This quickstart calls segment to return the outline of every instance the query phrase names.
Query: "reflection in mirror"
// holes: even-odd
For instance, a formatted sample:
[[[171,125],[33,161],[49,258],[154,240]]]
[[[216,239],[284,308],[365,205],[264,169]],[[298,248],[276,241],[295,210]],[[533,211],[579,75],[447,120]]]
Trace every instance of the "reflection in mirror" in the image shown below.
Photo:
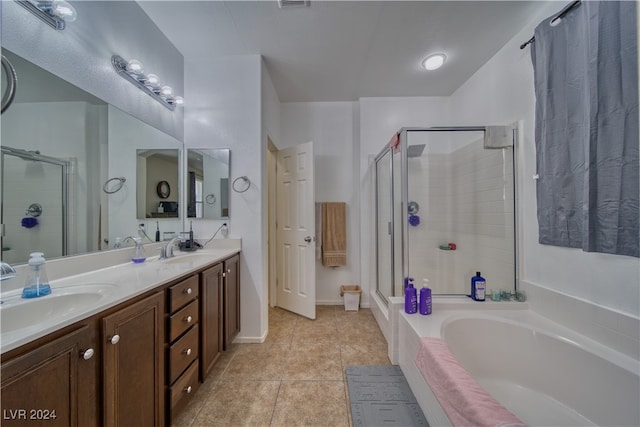
[[[3,54],[9,58],[19,78],[14,103],[1,115],[2,166],[2,181],[1,220],[5,230],[1,234],[2,260],[14,264],[26,263],[30,252],[43,251],[47,259],[113,248],[116,239],[136,234],[142,221],[136,220],[136,149],[151,148],[171,149],[178,154],[183,144],[178,140],[97,98],[38,66],[3,48]],[[162,232],[182,232],[182,222],[177,216],[173,220],[164,219],[160,227]],[[126,180],[118,191],[110,194],[103,191],[103,186],[109,179],[123,176]],[[167,201],[178,201],[181,179],[179,170],[172,182],[168,180],[171,193]],[[36,217],[30,207],[34,204],[41,205],[41,213]],[[158,182],[154,182],[152,190],[155,195]],[[155,220],[148,227],[155,227]],[[150,219],[146,214],[140,217]]]
[[[230,149],[188,149],[187,174],[187,216],[191,218],[220,219],[227,219],[229,215],[229,181]]]
[[[136,166],[137,198],[137,218],[141,219],[150,218],[179,218],[179,212],[179,149],[138,149]]]

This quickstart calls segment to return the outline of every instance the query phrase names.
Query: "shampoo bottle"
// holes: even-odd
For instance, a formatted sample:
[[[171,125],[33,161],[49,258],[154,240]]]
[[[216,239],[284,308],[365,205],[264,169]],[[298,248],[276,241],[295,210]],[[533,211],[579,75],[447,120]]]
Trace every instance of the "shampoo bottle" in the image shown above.
[[[471,282],[471,296],[474,300],[479,301],[485,301],[486,281],[481,275],[481,272],[476,272],[476,276],[472,277]]]
[[[412,314],[417,312],[417,291],[413,286],[410,282],[405,289],[405,313]]]
[[[28,264],[27,279],[22,294],[22,298],[33,298],[47,295],[51,293],[50,285],[45,272],[45,260],[42,252],[35,252],[30,254],[30,258]]]
[[[429,287],[429,280],[425,278],[424,280],[422,289],[420,290],[419,301],[419,308],[420,314],[424,315],[428,315],[432,313],[432,292]]]

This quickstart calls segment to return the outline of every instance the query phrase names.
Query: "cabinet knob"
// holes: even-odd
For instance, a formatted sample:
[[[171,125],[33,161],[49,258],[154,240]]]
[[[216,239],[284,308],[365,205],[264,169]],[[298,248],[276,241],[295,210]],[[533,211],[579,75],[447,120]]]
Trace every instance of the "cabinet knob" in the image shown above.
[[[188,323],[191,323],[193,319],[192,320],[192,316],[188,315],[190,316],[185,317],[184,321]]]
[[[95,351],[91,348],[88,349],[80,352],[80,353],[84,360],[88,360],[92,358],[95,352],[93,352]]]
[[[229,269],[228,268],[227,273],[231,273],[231,269]]]
[[[114,345],[118,343],[120,339],[120,336],[116,334],[117,335],[113,335],[108,341],[112,344]]]
[[[192,387],[190,386],[187,387],[183,390],[188,394],[190,394],[192,390]]]
[[[191,355],[192,351],[191,348],[187,348],[189,349],[184,350],[184,352],[187,356]]]
[[[188,295],[192,294],[192,289],[190,288],[188,288],[184,290],[184,293]]]

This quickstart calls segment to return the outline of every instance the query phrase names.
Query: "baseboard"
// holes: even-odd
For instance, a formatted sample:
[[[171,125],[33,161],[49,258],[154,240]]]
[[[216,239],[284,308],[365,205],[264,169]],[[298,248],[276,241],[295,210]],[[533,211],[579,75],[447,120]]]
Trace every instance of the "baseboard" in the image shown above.
[[[268,334],[268,330],[264,332],[264,334],[260,337],[245,337],[237,336],[233,341],[234,344],[258,344],[263,343],[266,339]]]
[[[325,305],[338,305],[343,306],[344,304],[343,300],[341,299],[339,300],[316,300],[316,306]],[[370,308],[369,304],[367,303],[363,303],[361,299],[360,304],[360,308]]]

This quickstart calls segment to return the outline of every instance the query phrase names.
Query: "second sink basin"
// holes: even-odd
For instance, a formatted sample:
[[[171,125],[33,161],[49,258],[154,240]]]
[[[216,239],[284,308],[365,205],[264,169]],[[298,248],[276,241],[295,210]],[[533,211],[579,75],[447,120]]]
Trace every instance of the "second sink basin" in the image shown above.
[[[187,263],[200,264],[204,264],[213,261],[216,257],[216,253],[209,251],[205,252],[199,252],[183,254],[179,254],[172,258],[166,259],[161,261],[162,263],[167,264],[183,264]]]

